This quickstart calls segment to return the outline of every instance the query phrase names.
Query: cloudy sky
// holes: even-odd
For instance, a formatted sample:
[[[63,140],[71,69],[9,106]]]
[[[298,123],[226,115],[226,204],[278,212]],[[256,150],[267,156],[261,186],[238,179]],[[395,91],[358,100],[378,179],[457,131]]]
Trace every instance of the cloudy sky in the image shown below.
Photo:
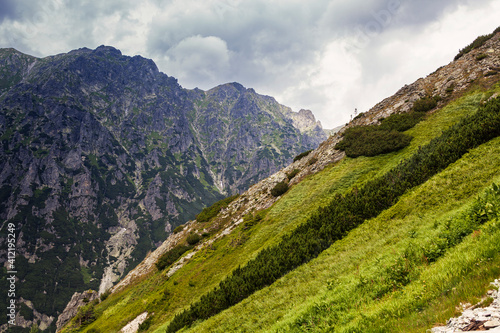
[[[311,109],[326,129],[348,122],[355,108],[364,112],[384,98],[393,94],[402,86],[428,74],[451,61],[457,52],[479,35],[490,33],[500,25],[500,1],[496,0],[266,0],[83,0],[79,1],[61,0],[0,0],[0,47],[13,47],[22,52],[41,57],[65,52],[82,47],[95,48],[100,45],[110,45],[120,49],[124,55],[140,55],[154,60],[162,72],[177,78],[182,87],[208,89],[223,83],[236,81],[265,95],[270,95],[296,111],[302,108]]]

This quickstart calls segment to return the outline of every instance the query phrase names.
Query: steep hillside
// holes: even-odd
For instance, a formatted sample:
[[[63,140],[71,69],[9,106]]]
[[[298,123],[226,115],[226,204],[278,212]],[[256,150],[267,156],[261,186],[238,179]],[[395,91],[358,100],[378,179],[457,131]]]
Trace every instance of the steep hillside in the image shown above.
[[[296,117],[310,119],[279,104],[273,98],[261,95],[236,83],[223,85],[208,91],[182,89],[175,79],[159,72],[153,61],[138,56],[130,57],[111,47],[102,46],[94,50],[84,49],[40,59],[22,54],[12,49],[0,49],[0,216],[2,220],[0,243],[6,244],[8,223],[15,224],[18,279],[18,296],[24,300],[21,308],[28,318],[39,320],[55,329],[55,321],[74,292],[91,288],[103,292],[145,257],[148,252],[161,244],[175,227],[191,219],[204,207],[228,195],[237,193],[288,164],[296,153],[315,147],[327,137],[319,124],[306,129],[296,125]],[[6,246],[1,246],[1,264],[6,265]],[[2,314],[0,323],[5,323],[7,317]]]
[[[297,156],[295,162],[252,187],[231,202],[219,205],[220,212],[207,220],[190,222],[180,228],[112,290],[101,304],[91,304],[79,313],[94,313],[95,318],[85,323],[74,319],[63,331],[117,331],[142,314],[142,331],[244,332],[267,331],[271,332],[310,331],[368,332],[372,331],[421,332],[447,320],[460,302],[471,302],[483,293],[489,282],[500,274],[498,211],[500,192],[491,184],[500,182],[499,158],[500,110],[498,69],[500,64],[500,35],[498,32],[450,64],[402,89],[350,123],[348,127],[375,124],[387,127],[412,118],[411,113],[420,112],[418,121],[402,131],[412,139],[406,147],[394,152],[368,157],[349,158],[336,147],[347,127],[311,152]]]

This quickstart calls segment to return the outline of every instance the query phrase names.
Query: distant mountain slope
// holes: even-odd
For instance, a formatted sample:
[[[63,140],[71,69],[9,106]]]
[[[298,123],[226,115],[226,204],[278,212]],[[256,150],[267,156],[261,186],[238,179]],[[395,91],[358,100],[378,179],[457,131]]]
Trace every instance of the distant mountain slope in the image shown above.
[[[193,99],[196,111],[190,119],[196,140],[200,146],[206,160],[211,161],[210,165],[216,186],[220,189],[231,193],[240,192],[262,179],[262,175],[278,171],[277,164],[283,165],[291,160],[297,153],[297,149],[291,147],[317,147],[321,141],[327,138],[319,122],[316,122],[313,115],[304,111],[294,112],[289,108],[279,104],[272,97],[259,95],[252,89],[247,89],[237,83],[231,83],[216,87],[205,92],[195,91]]]
[[[483,288],[498,271],[500,238],[498,230],[498,192],[491,184],[500,180],[498,139],[487,135],[498,136],[498,109],[500,58],[500,33],[496,33],[456,60],[426,77],[406,86],[354,120],[337,134],[331,137],[310,153],[297,156],[296,161],[250,188],[207,222],[193,221],[171,236],[118,284],[106,301],[95,305],[96,314],[105,311],[114,315],[100,317],[84,328],[74,321],[62,331],[100,329],[104,331],[117,331],[144,312],[149,313],[144,330],[154,332],[174,331],[187,324],[182,331],[203,332],[257,331],[276,332],[295,332],[339,330],[354,332],[377,331],[423,331],[445,317],[442,304],[450,305],[451,311],[462,302],[484,292],[470,291],[476,282]],[[345,158],[344,152],[334,149],[347,128],[361,125],[380,124],[396,113],[407,114],[426,101],[431,101],[420,124],[404,132],[413,137],[408,146],[402,150],[372,157]],[[323,251],[328,240],[323,236],[335,220],[326,223],[325,212],[335,211],[334,199],[344,206],[344,198],[347,204],[371,213],[364,223],[348,225],[336,234],[339,240]],[[495,123],[482,122],[478,130],[488,138],[467,137],[476,123],[464,121],[463,134],[471,143],[469,150],[451,151],[452,144],[461,143],[461,132],[450,134],[462,120],[471,119],[485,104],[494,116]],[[393,187],[412,182],[415,171],[403,168],[405,160],[426,161],[419,166],[419,175],[438,165],[442,156],[456,154],[454,163],[445,165],[420,183],[404,189],[396,198],[387,198]],[[155,265],[158,259],[188,245],[195,233],[200,236],[199,243],[159,271]],[[248,290],[258,279],[243,279],[252,273],[281,266],[285,268],[264,276],[257,289]],[[306,241],[311,256],[297,259],[298,249]],[[360,218],[353,209],[353,216],[348,214],[337,216],[338,224]],[[363,186],[371,183],[374,200],[366,203]],[[247,264],[264,255],[269,260],[256,263],[248,275],[244,275]],[[280,182],[288,185],[288,192],[273,195],[273,191]],[[286,244],[281,254],[290,261],[268,255],[280,250],[278,244]],[[434,151],[432,157],[422,155],[434,146],[438,142],[442,153]],[[287,265],[292,260],[298,264],[291,268]],[[195,304],[191,312],[182,312]],[[234,305],[225,309],[219,304]],[[177,326],[169,325],[177,318]],[[373,188],[374,180],[381,186]],[[228,293],[215,293],[223,289]]]
[[[40,59],[9,49],[0,50],[0,216],[2,220],[0,242],[5,245],[8,222],[16,225],[19,280],[18,295],[31,304],[39,320],[44,315],[44,325],[53,323],[74,292],[92,288],[102,292],[164,240],[175,227],[193,218],[204,207],[227,195],[236,193],[283,167],[298,153],[315,147],[327,137],[319,124],[306,131],[293,125],[300,115],[277,103],[273,98],[261,95],[236,83],[223,85],[208,91],[182,89],[176,79],[159,72],[153,61],[138,56],[130,57],[111,47],[102,46],[94,50],[82,49]],[[0,250],[3,265],[6,246],[2,246]]]

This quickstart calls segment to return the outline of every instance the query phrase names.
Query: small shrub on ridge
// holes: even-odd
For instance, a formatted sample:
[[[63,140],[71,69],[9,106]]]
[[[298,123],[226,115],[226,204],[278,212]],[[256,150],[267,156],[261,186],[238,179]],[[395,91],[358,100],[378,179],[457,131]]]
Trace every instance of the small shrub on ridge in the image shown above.
[[[187,241],[189,245],[196,245],[201,240],[201,236],[196,233],[192,233],[187,237]]]
[[[287,192],[288,190],[288,184],[283,181],[278,183],[277,183],[273,189],[271,189],[271,193],[274,197],[278,197]]]
[[[312,151],[313,150],[309,150],[307,151],[306,151],[294,157],[293,162],[297,161],[305,157],[311,153]]]

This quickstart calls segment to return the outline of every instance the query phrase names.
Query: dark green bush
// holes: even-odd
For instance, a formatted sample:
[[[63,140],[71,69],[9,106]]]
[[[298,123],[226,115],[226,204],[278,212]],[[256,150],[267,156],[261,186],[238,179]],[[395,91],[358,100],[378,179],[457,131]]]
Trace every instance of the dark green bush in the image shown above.
[[[221,200],[215,203],[211,206],[203,209],[201,213],[199,213],[196,217],[197,222],[204,223],[202,222],[207,222],[214,217],[219,213],[221,209],[225,208],[233,201],[240,196],[237,194],[232,196],[231,196]]]
[[[153,317],[151,316],[150,315],[144,322],[140,324],[138,328],[138,332],[146,332],[150,327],[151,326]]]
[[[178,259],[186,252],[193,248],[193,246],[189,245],[188,246],[184,245],[178,245],[161,256],[156,263],[156,268],[160,271],[174,263],[177,259]]]
[[[381,121],[379,128],[383,130],[403,132],[407,130],[412,128],[422,120],[426,113],[420,112],[406,112],[408,113],[393,114],[387,118]]]
[[[288,191],[288,185],[286,182],[282,181],[282,182],[277,183],[271,191],[271,196],[272,194],[275,198],[276,197],[280,196]]]
[[[33,311],[33,310],[23,303],[21,303],[19,308],[20,308],[19,314],[25,319],[29,321],[30,321],[34,318]]]
[[[293,162],[297,161],[305,157],[311,153],[312,151],[313,150],[309,150],[307,151],[306,151],[294,157]]]
[[[374,156],[399,150],[407,146],[411,140],[411,136],[395,131],[380,130],[377,126],[357,126],[347,129],[344,133],[343,140],[338,143],[335,148],[345,151],[346,155],[350,157],[367,156]]]
[[[93,322],[99,317],[100,313],[98,313],[95,309],[95,305],[100,301],[97,299],[80,308],[74,318],[74,321],[78,323],[81,327],[87,326]]]
[[[243,221],[244,221],[243,228],[244,230],[248,229],[252,227],[264,218],[265,214],[265,213],[261,211],[255,214],[251,214],[251,213],[244,216]]]
[[[107,299],[111,293],[110,289],[109,291],[108,289],[107,291],[100,295],[100,300],[103,301]]]
[[[481,47],[497,33],[500,32],[500,27],[497,27],[493,33],[487,35],[483,35],[478,37],[470,44],[464,48],[460,50],[458,54],[455,56],[454,60],[457,60],[474,49]]]
[[[476,56],[476,60],[479,61],[480,61],[488,57],[488,55],[487,55],[483,53],[484,54],[480,54]]]
[[[345,151],[346,155],[350,157],[367,156],[374,156],[399,150],[407,146],[410,142],[412,138],[408,135],[401,133],[413,127],[424,118],[425,112],[437,106],[438,98],[428,97],[416,101],[411,112],[394,114],[380,121],[380,125],[356,126],[347,129],[343,135],[343,140],[338,143],[335,148]]]
[[[176,227],[173,231],[174,234],[176,234],[180,232],[184,229],[184,225],[180,225]]]
[[[196,245],[201,240],[201,236],[196,233],[192,233],[187,237],[187,241],[189,245]]]
[[[293,170],[289,173],[287,173],[287,177],[289,181],[290,180],[294,178],[300,171],[299,169],[295,169]]]
[[[435,108],[440,98],[436,96],[432,97],[428,96],[420,99],[416,101],[415,102],[412,108],[412,111],[417,112],[426,112],[431,110]]]
[[[362,112],[361,111],[358,115],[353,118],[353,120],[359,119],[363,117],[364,117],[365,114]]]
[[[474,49],[480,47],[490,39],[493,35],[494,34],[489,34],[491,35],[485,35],[477,37],[473,42],[464,48],[460,50],[458,54],[455,56],[454,60],[457,60]]]

